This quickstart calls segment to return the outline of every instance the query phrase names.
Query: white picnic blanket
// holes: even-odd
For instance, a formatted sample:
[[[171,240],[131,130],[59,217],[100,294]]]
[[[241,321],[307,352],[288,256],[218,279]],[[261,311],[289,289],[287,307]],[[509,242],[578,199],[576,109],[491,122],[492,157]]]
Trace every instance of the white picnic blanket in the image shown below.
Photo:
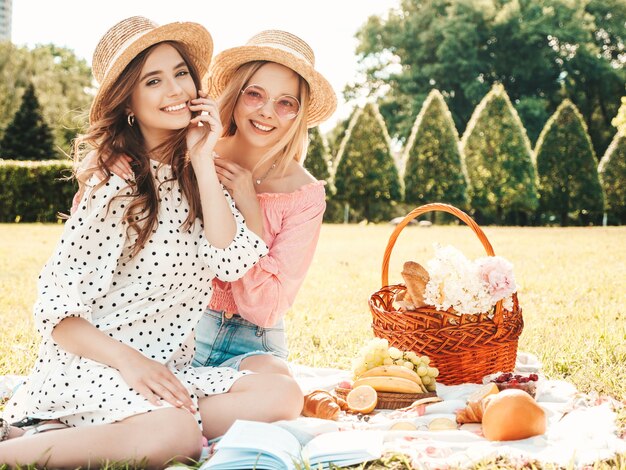
[[[338,421],[332,421],[301,417],[295,420],[279,423],[295,434],[303,444],[317,434],[340,430],[344,431],[368,429],[385,431],[384,451],[405,453],[417,469],[463,468],[481,460],[503,456],[521,464],[534,460],[570,468],[580,468],[595,461],[626,452],[626,441],[617,435],[615,410],[620,404],[608,398],[580,394],[572,384],[562,381],[542,379],[537,386],[536,400],[546,410],[549,426],[545,435],[523,440],[506,442],[491,442],[483,438],[479,424],[468,424],[451,431],[427,431],[430,421],[440,416],[455,420],[455,410],[465,407],[467,397],[480,385],[468,384],[449,386],[438,384],[437,393],[444,401],[427,406],[425,413],[378,410],[365,419],[354,415],[343,414]],[[316,368],[290,363],[291,370],[304,392],[320,389],[332,390],[340,381],[351,379],[351,372],[338,369]],[[540,372],[541,365],[533,355],[518,353],[517,372]],[[0,398],[9,396],[23,378],[18,376],[0,376]],[[400,421],[409,422],[416,427],[417,431],[391,431],[391,427]]]
[[[338,422],[332,422],[302,417],[285,424],[293,430],[301,430],[303,435],[338,430],[363,429],[385,430],[385,452],[401,452],[407,455],[416,469],[462,468],[482,460],[504,456],[520,464],[534,460],[570,468],[580,468],[597,460],[608,459],[619,453],[626,453],[626,440],[617,436],[615,408],[622,405],[608,398],[580,394],[573,385],[567,382],[541,378],[537,386],[536,400],[545,409],[548,419],[548,428],[545,435],[523,440],[504,442],[491,442],[482,437],[480,424],[468,424],[451,431],[428,431],[428,425],[434,418],[443,417],[455,420],[455,411],[465,406],[467,398],[480,384],[467,384],[448,386],[438,384],[437,393],[444,401],[427,406],[425,414],[419,416],[417,412],[405,412],[382,410],[370,415],[367,422],[353,415],[343,415]],[[340,381],[350,379],[351,372],[335,369],[318,369],[292,364],[292,371],[305,392],[320,388],[332,390]],[[516,372],[541,373],[541,364],[533,355],[519,352]],[[390,427],[401,421],[412,423],[417,431],[391,431]]]

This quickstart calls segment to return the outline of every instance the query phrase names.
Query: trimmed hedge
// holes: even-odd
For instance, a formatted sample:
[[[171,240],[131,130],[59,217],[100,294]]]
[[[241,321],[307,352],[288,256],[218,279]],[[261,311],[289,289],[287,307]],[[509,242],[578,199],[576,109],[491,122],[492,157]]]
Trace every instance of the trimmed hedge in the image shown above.
[[[58,213],[69,213],[73,196],[77,189],[76,181],[66,179],[71,175],[72,163],[68,161],[53,160],[43,161],[26,161],[4,160],[0,159],[0,222],[55,222],[58,218]]]

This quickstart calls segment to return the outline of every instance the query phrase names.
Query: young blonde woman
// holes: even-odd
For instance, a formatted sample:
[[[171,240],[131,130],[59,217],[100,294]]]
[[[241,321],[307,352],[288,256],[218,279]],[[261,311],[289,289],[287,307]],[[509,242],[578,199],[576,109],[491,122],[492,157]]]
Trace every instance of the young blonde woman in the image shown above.
[[[308,128],[316,126],[330,116],[336,108],[336,97],[330,84],[314,67],[314,54],[309,45],[297,36],[284,31],[270,30],[255,35],[243,46],[226,50],[217,55],[210,72],[213,93],[219,97],[218,102],[224,128],[221,139],[216,143],[216,169],[221,182],[228,189],[251,229],[265,241],[270,252],[238,280],[229,282],[214,280],[214,292],[210,303],[196,331],[197,347],[194,365],[227,365],[240,369],[289,373],[285,362],[288,352],[285,338],[283,317],[293,303],[312,260],[320,232],[325,205],[324,182],[315,180],[302,165],[306,150]]]
[[[296,417],[302,406],[302,395],[294,380],[282,374],[251,374],[230,368],[193,368],[194,329],[211,295],[211,280],[216,276],[227,282],[241,277],[267,253],[267,246],[247,225],[220,183],[212,155],[222,128],[216,103],[197,91],[213,49],[210,33],[196,23],[173,23],[160,27],[140,16],[120,21],[103,36],[94,53],[93,69],[100,86],[91,108],[89,131],[77,141],[78,154],[87,146],[94,149],[97,163],[74,213],[66,223],[62,239],[39,277],[35,322],[43,338],[34,371],[5,408],[0,424],[0,462],[13,466],[33,464],[55,468],[100,466],[104,461],[141,461],[150,468],[160,468],[170,461],[199,457],[202,431],[209,438],[221,435],[237,418],[270,421]],[[23,431],[7,424],[24,418],[58,421],[68,428],[20,437]],[[130,160],[135,180],[127,181],[112,173],[108,161],[117,161],[119,154]]]

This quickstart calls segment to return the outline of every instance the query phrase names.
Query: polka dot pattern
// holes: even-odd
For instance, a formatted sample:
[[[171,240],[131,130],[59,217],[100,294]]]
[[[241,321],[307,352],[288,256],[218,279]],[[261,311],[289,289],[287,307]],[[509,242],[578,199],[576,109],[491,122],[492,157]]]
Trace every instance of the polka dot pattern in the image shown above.
[[[140,351],[147,357],[167,365],[188,389],[194,399],[226,392],[243,373],[227,368],[191,368],[194,351],[194,329],[209,301],[213,277],[228,281],[239,278],[268,252],[265,243],[247,228],[228,193],[224,191],[237,222],[237,233],[231,244],[222,250],[211,246],[205,238],[200,220],[188,230],[182,229],[189,207],[176,181],[160,184],[158,224],[151,238],[135,257],[129,258],[133,240],[128,238],[121,217],[132,196],[131,190],[121,178],[114,176],[100,188],[87,190],[76,211],[66,223],[62,237],[53,255],[43,269],[38,280],[38,299],[34,308],[36,326],[43,338],[34,370],[15,398],[8,402],[3,413],[4,418],[13,422],[26,416],[59,420],[73,426],[114,422],[133,415],[157,409],[127,385],[117,370],[89,359],[71,354],[57,346],[51,336],[52,329],[65,317],[82,317],[113,338]],[[153,173],[158,185],[171,176],[171,168],[152,162]]]

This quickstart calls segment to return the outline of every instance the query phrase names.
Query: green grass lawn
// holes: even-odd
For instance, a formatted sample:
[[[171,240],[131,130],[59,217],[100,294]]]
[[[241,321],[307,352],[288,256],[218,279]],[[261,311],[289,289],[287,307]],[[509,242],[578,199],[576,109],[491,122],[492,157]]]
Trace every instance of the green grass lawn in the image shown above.
[[[626,400],[626,227],[551,228],[486,227],[484,230],[496,253],[505,257],[514,264],[525,325],[518,349],[537,355],[544,365],[544,372],[549,378],[570,380],[580,391],[611,395],[621,401]],[[388,225],[324,225],[313,264],[287,320],[290,360],[309,365],[348,368],[359,347],[372,336],[368,299],[381,285],[381,266],[383,253],[393,228]],[[26,374],[33,364],[38,338],[33,329],[32,306],[35,299],[37,275],[58,240],[62,229],[61,225],[19,224],[0,224],[0,374]],[[471,230],[464,226],[408,227],[403,230],[392,253],[389,277],[392,283],[401,282],[400,272],[403,261],[412,260],[424,263],[432,256],[434,243],[452,244],[472,258],[484,255],[483,247]]]

